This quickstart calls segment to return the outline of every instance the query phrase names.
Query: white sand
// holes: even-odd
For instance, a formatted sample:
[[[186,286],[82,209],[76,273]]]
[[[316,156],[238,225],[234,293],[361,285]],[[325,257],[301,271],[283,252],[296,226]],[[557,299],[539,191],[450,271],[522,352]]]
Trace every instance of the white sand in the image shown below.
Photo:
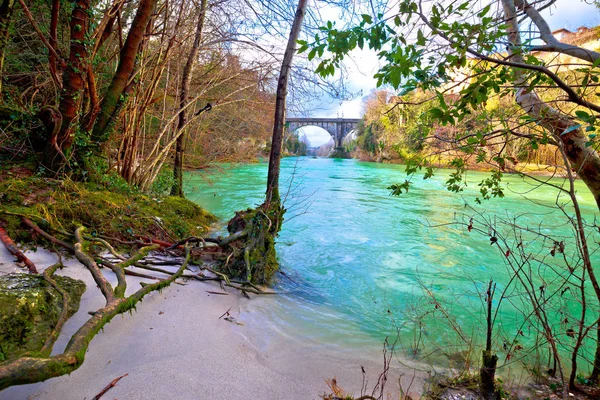
[[[279,336],[267,326],[262,330],[256,328],[256,323],[240,326],[219,318],[227,309],[240,320],[269,317],[240,315],[240,302],[245,301],[231,288],[228,296],[211,294],[206,291],[222,291],[216,284],[191,281],[184,286],[174,284],[159,293],[155,292],[148,295],[133,313],[115,317],[91,342],[84,364],[70,375],[51,379],[41,383],[12,387],[0,392],[0,399],[91,399],[114,379],[124,374],[128,374],[101,398],[110,399],[316,399],[328,389],[324,381],[335,376],[339,385],[356,395],[360,393],[362,379],[360,365],[364,366],[368,374],[369,388],[375,383],[383,363],[374,361],[374,357],[360,352],[337,352],[329,348],[316,347]],[[71,335],[90,316],[86,313],[104,306],[104,299],[94,284],[88,271],[74,259],[64,261],[68,268],[57,273],[81,279],[88,285],[88,290],[84,293],[80,309],[67,323],[54,349],[54,353],[62,352]],[[56,262],[56,256],[46,251],[27,253],[40,270]],[[0,274],[18,270],[11,255],[0,244]],[[403,372],[395,366],[390,374],[386,392],[393,393],[392,398],[398,398],[398,376]],[[128,295],[138,289],[141,279],[128,276]],[[423,377],[419,376],[413,383],[411,393],[414,397],[422,389]],[[251,337],[274,343],[258,348],[252,345]],[[402,382],[405,390],[413,376],[413,372],[404,371]],[[112,272],[102,269],[113,285],[116,281]]]

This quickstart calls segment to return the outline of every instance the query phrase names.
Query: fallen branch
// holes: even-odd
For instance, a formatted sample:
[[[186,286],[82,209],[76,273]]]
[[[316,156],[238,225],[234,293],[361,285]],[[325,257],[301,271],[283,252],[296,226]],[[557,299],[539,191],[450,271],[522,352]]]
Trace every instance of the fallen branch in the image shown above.
[[[135,276],[138,277],[148,279],[161,281],[163,279],[149,275],[142,274],[137,272],[125,269],[124,271],[125,275]],[[97,263],[107,267],[111,269],[111,270],[116,267],[114,264],[106,260],[99,258],[98,257],[97,262]]]
[[[124,270],[126,276],[127,275],[134,276],[136,277],[154,280],[161,281],[165,280],[164,279],[157,277],[156,277],[149,275],[144,274],[129,270]]]
[[[94,400],[98,400],[109,390],[116,385],[117,382],[126,376],[128,376],[128,373],[127,373],[123,375],[117,378],[116,378],[112,381],[99,393],[92,399]]]
[[[22,222],[27,226],[33,230],[38,234],[46,239],[52,243],[56,244],[65,248],[71,251],[75,251],[72,245],[57,238],[49,234],[43,230],[36,224],[26,217],[22,217]]]
[[[16,245],[9,236],[5,229],[0,226],[0,240],[11,254],[13,254],[18,260],[20,262],[24,263],[28,269],[29,273],[34,274],[38,273],[37,269],[34,263],[26,257],[20,249]]]
[[[168,248],[172,246],[174,244],[169,242],[168,242],[157,239],[152,238],[144,236],[139,236],[140,239],[150,243],[152,243],[160,245],[161,247]]]
[[[229,307],[229,309],[221,315],[218,319],[220,319],[229,314],[229,310],[230,311],[232,307]]]
[[[195,242],[198,243],[203,243],[205,248],[206,246],[207,248],[206,243],[213,243],[219,245],[221,244],[221,240],[213,238],[190,237],[185,239],[184,239],[177,242],[173,244],[165,250],[172,250],[178,248],[186,244]]]
[[[114,257],[123,261],[127,259],[125,257],[116,251],[112,245],[105,240],[98,237],[94,237],[86,235],[85,234],[85,239],[92,242],[96,242],[101,244],[105,246],[107,249]]]

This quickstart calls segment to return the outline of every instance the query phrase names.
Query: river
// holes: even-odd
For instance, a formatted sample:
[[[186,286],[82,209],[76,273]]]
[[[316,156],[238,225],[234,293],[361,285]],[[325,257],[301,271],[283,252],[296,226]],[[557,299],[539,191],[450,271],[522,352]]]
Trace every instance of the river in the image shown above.
[[[340,351],[361,349],[378,352],[385,337],[398,338],[397,351],[408,356],[431,356],[434,361],[465,352],[464,338],[481,346],[485,324],[483,300],[489,279],[498,282],[497,294],[506,288],[513,274],[506,262],[507,252],[489,239],[497,234],[480,222],[486,217],[494,228],[510,237],[511,229],[501,221],[513,221],[546,234],[565,238],[565,254],[574,255],[568,220],[556,206],[556,189],[514,176],[504,176],[505,197],[477,203],[478,185],[489,173],[467,172],[468,186],[460,193],[447,192],[444,184],[452,170],[439,170],[433,178],[426,180],[417,175],[409,192],[397,197],[391,196],[387,187],[406,178],[403,166],[369,163],[350,160],[301,157],[283,159],[281,189],[288,212],[277,245],[282,274],[276,280],[275,287],[283,295],[246,302],[243,309],[266,317],[254,324],[268,324],[271,332],[301,341],[335,348]],[[223,165],[213,169],[185,174],[186,195],[224,221],[228,220],[236,210],[257,205],[263,200],[267,171],[267,163],[246,165]],[[514,282],[503,296],[496,294],[493,307],[501,305],[495,324],[495,345],[502,354],[501,342],[510,349],[521,343],[530,345],[540,338],[535,333],[536,325],[525,318],[522,294]],[[539,271],[560,264],[559,257],[547,256],[552,250],[551,242],[525,235],[526,248],[546,260],[532,268],[544,279],[553,279],[552,272]],[[553,304],[552,312],[579,313],[576,293],[568,292]],[[578,197],[585,215],[591,220],[598,209],[585,187],[577,182]],[[258,346],[268,346],[270,337],[254,338]],[[500,361],[509,362],[511,350],[506,350]],[[468,227],[471,216],[476,218],[471,232]],[[559,330],[561,314],[553,317]],[[519,250],[513,238],[512,252]],[[563,184],[561,179],[552,179],[553,184]],[[526,361],[529,356],[516,354]]]

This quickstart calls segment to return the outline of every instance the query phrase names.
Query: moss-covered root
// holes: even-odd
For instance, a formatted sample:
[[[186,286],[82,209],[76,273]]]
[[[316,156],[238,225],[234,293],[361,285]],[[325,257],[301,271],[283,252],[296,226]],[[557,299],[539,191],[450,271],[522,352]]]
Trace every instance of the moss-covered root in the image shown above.
[[[120,298],[114,297],[106,306],[95,313],[71,338],[63,354],[46,358],[24,357],[0,364],[0,390],[14,385],[34,383],[70,373],[75,370],[83,363],[89,343],[98,332],[117,315],[132,309],[147,293],[164,288],[181,276],[188,264],[190,255],[188,247],[186,249],[186,255],[183,263],[176,273],[169,278],[153,284],[144,285],[134,294],[126,298]]]
[[[43,274],[44,280],[50,284],[62,297],[62,311],[54,328],[46,340],[43,347],[40,351],[40,355],[46,357],[50,355],[54,344],[58,338],[64,324],[69,316],[69,305],[70,299],[67,291],[57,283],[53,276],[58,267],[64,267],[60,259],[57,263],[47,268]]]
[[[237,212],[235,217],[228,223],[228,229],[230,236],[222,241],[221,247],[225,247],[226,253],[233,254],[234,259],[222,267],[224,272],[228,273],[231,277],[253,283],[262,284],[269,283],[279,266],[277,260],[275,248],[275,239],[280,230],[285,209],[278,204],[273,203],[267,208],[263,205],[255,209],[249,209],[245,211]]]

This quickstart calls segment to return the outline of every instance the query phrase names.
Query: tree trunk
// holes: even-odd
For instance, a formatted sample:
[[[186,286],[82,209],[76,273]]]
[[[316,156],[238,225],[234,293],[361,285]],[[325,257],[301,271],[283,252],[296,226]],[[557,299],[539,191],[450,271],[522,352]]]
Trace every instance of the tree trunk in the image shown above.
[[[589,379],[596,384],[600,383],[600,345],[598,345],[597,344],[593,363],[593,369]],[[596,331],[597,339],[597,343],[600,343],[600,321],[597,325],[597,333]]]
[[[108,141],[110,130],[110,126],[116,116],[116,112],[122,95],[126,89],[128,81],[133,71],[140,44],[142,42],[146,28],[151,19],[152,13],[157,1],[158,0],[140,0],[136,14],[123,47],[121,50],[119,64],[112,81],[103,99],[99,114],[92,133],[92,140],[98,143],[102,143]]]
[[[59,110],[62,121],[59,129],[53,129],[53,133],[49,140],[44,156],[44,166],[56,173],[62,170],[68,162],[68,155],[72,145],[74,137],[73,126],[76,121],[80,108],[82,95],[85,85],[85,77],[88,59],[87,38],[89,28],[90,0],[77,0],[72,11],[70,23],[70,48],[69,61],[65,70],[63,79],[64,83],[59,106]]]
[[[299,0],[281,67],[276,94],[275,115],[269,163],[265,204],[265,208],[269,209],[271,203],[280,203],[279,185],[280,165],[283,142],[283,136],[286,108],[286,101],[288,78],[291,67],[294,54],[296,50],[296,43],[298,39],[306,9],[307,4],[307,0]]]
[[[185,132],[182,132],[186,123],[186,108],[188,101],[189,84],[191,80],[193,67],[197,56],[201,40],[207,5],[207,0],[201,0],[200,10],[198,18],[194,41],[182,73],[180,96],[180,103],[178,124],[175,135],[179,135],[177,138],[175,156],[173,169],[174,179],[173,185],[171,189],[171,195],[183,197],[183,162],[185,147],[185,143],[186,139]]]
[[[52,3],[51,15],[50,28],[50,34],[49,43],[54,49],[58,51],[57,31],[60,8],[60,0],[53,0]],[[49,54],[49,67],[50,71],[56,82],[59,82],[58,75],[58,61],[56,55],[50,51]]]
[[[495,285],[493,285],[493,281],[490,280],[487,292],[487,297],[486,301],[487,307],[487,322],[486,347],[482,354],[482,366],[480,370],[481,389],[483,397],[487,400],[497,399],[495,387],[495,375],[498,358],[497,355],[492,353],[492,335],[493,331],[492,308],[493,297],[495,290]]]
[[[4,62],[6,48],[8,44],[10,27],[12,14],[14,7],[14,0],[2,0],[0,4],[0,101],[2,98],[2,81]]]

